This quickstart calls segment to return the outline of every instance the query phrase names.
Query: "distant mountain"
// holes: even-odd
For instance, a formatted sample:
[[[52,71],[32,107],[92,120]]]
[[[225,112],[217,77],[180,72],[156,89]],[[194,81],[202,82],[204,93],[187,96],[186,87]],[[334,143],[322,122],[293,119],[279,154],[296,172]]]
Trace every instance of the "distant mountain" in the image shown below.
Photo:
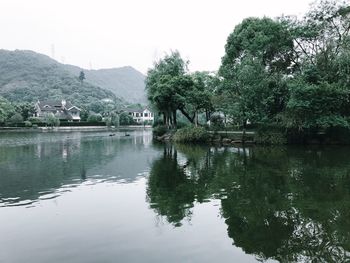
[[[39,100],[56,99],[60,99],[64,98],[79,105],[87,105],[94,102],[105,99],[115,100],[120,100],[110,91],[101,88],[86,81],[82,82],[79,80],[78,75],[73,74],[63,65],[45,55],[39,54],[32,51],[26,51],[18,50],[14,51],[0,50],[0,95],[11,101],[24,101],[33,102]]]
[[[133,68],[129,66],[118,68],[105,69],[93,70],[88,70],[77,67],[76,66],[66,65],[67,70],[68,70],[75,75],[79,74],[81,70],[83,70],[87,81],[104,89],[111,91],[118,97],[122,98],[128,102],[137,103],[145,103],[147,102],[145,90],[145,76],[140,72]]]
[[[145,103],[146,99],[145,92],[144,75],[131,67],[126,67],[109,69],[91,70],[82,69],[78,67],[59,63],[47,56],[31,51],[18,50],[12,51],[0,50],[0,95],[12,101],[27,101],[32,102],[37,100],[66,98],[74,103],[80,104],[88,104],[98,100],[107,99],[132,102],[133,103]],[[86,79],[81,83],[78,77],[81,70],[84,71]]]

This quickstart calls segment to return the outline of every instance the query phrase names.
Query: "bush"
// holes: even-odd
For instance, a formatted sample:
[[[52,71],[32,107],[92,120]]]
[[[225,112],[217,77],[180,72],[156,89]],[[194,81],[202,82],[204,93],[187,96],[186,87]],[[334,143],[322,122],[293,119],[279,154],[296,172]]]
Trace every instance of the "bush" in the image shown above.
[[[126,112],[122,112],[119,117],[119,121],[120,125],[131,125],[135,124],[135,122],[132,117],[133,116],[131,116],[127,113]]]
[[[271,128],[271,130],[269,130],[265,128],[259,128],[255,136],[255,139],[256,143],[260,144],[269,145],[277,145],[286,144],[287,142],[287,135],[282,132],[278,130]]]
[[[21,114],[17,113],[16,113],[9,119],[10,123],[17,124],[17,123],[21,123],[23,122],[23,118]]]
[[[166,132],[167,134],[168,130],[167,127],[163,125],[160,125],[153,128],[153,135],[156,136],[163,136]]]
[[[178,121],[177,124],[177,129],[181,129],[189,126],[189,124],[185,122],[181,121]]]
[[[34,124],[41,123],[42,123],[42,120],[40,118],[36,117],[32,117],[28,118],[28,121],[32,123],[32,124],[36,123]]]
[[[163,120],[164,119],[162,119],[158,117],[159,118],[155,118],[152,126],[155,127],[159,126],[163,126],[164,125]]]
[[[177,130],[174,136],[174,141],[179,142],[204,142],[208,140],[209,136],[208,132],[202,127],[193,127],[189,126],[191,127],[187,127]]]
[[[107,125],[106,122],[88,122],[84,121],[78,122],[74,122],[62,121],[60,124],[61,127],[81,127],[98,126],[105,126]]]
[[[102,115],[100,114],[91,113],[93,114],[89,115],[88,119],[86,120],[89,122],[101,122],[102,120]]]
[[[212,115],[210,119],[210,125],[211,129],[216,130],[221,130],[225,128],[224,119],[223,117],[217,114],[216,115]]]
[[[51,113],[52,114],[47,114],[44,118],[45,123],[49,126],[54,127],[54,126],[56,127],[60,126],[60,121],[55,115]]]
[[[24,121],[25,128],[26,127],[32,127],[32,123],[29,121]]]

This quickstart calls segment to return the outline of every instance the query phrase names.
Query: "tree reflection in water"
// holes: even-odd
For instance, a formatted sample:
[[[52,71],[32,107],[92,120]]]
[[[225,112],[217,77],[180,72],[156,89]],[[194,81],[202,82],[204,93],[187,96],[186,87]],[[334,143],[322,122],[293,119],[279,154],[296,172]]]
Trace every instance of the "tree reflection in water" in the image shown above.
[[[194,202],[203,202],[209,199],[221,199],[221,212],[226,224],[229,237],[233,239],[235,246],[241,247],[246,253],[253,254],[260,260],[274,259],[283,262],[348,262],[350,258],[350,166],[348,160],[349,154],[347,148],[291,148],[287,147],[271,148],[263,148],[257,147],[249,149],[219,148],[179,145],[175,146],[167,145],[161,158],[153,162],[150,173],[147,192],[148,201],[157,214],[165,217],[168,221],[176,226],[181,226],[183,219],[190,220]]]

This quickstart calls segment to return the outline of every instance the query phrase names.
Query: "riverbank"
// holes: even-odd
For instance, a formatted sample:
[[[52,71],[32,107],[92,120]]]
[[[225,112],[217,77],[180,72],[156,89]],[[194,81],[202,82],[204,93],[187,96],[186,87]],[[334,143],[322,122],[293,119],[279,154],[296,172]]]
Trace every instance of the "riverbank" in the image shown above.
[[[244,131],[227,131],[223,130],[219,131],[213,131],[207,130],[203,127],[186,127],[175,131],[160,129],[153,130],[154,139],[158,141],[165,142],[170,141],[184,143],[205,143],[227,145],[236,145],[245,144],[249,145],[253,144],[266,145],[282,145],[289,144],[312,145],[350,145],[350,129],[332,128],[322,131],[285,131],[274,129],[259,129],[256,131],[251,130],[243,132]]]
[[[220,144],[228,146],[229,145],[250,144],[256,144],[257,142],[255,137],[256,133],[253,131],[249,131],[244,133],[243,131],[206,131],[203,129],[200,131],[196,131],[192,133],[182,134],[180,135],[175,132],[170,131],[160,136],[154,136],[154,139],[161,142],[167,142],[171,141],[178,142],[196,143],[197,142],[201,143]]]
[[[132,125],[129,126],[112,127],[102,126],[82,126],[70,127],[66,126],[54,127],[35,127],[37,128],[29,127],[0,127],[0,132],[46,132],[51,131],[49,132],[70,131],[108,131],[129,130],[135,130],[150,129],[153,127],[149,125],[144,126]]]

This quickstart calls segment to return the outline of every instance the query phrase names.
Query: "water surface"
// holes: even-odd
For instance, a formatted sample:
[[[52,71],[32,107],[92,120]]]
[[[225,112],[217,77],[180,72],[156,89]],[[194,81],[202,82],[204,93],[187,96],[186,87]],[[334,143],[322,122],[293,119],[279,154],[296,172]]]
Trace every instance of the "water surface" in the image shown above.
[[[133,131],[128,138],[123,132],[112,136],[105,132],[17,133],[0,133],[0,262],[209,262],[346,262],[350,260],[350,149],[346,147],[276,147],[230,148],[199,146],[153,144],[150,131]]]

